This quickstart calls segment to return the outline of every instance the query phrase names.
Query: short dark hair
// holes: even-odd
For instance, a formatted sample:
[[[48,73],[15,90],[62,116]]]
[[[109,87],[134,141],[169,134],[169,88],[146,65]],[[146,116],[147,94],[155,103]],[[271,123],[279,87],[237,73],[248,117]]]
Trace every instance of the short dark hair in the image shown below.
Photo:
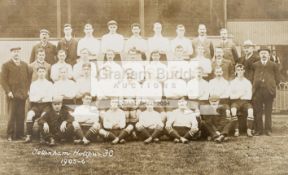
[[[36,55],[37,54],[40,52],[44,52],[46,51],[42,48],[38,48],[36,51]]]
[[[83,92],[82,98],[85,98],[87,96],[93,97],[92,96],[89,92],[85,92],[84,94]]]
[[[46,71],[46,68],[44,66],[41,66],[37,67],[36,71],[38,72],[40,69],[41,71],[41,69]]]
[[[131,29],[134,27],[139,27],[141,30],[141,27],[139,23],[134,23],[131,25]]]

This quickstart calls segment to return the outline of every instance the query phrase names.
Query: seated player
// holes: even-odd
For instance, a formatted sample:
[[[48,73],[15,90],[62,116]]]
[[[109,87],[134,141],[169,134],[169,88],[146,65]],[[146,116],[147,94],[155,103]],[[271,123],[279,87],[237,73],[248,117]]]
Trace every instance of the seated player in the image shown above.
[[[54,83],[53,88],[53,92],[54,96],[62,96],[63,98],[63,104],[74,104],[74,98],[76,97],[78,90],[76,83],[73,81],[68,79],[67,74],[67,69],[63,67],[59,69],[61,70],[60,71],[59,80]]]
[[[99,70],[99,76],[97,96],[97,106],[100,111],[105,111],[109,109],[110,105],[110,100],[113,98],[118,98],[120,95],[121,91],[118,84],[119,84],[121,79],[115,79],[115,78],[112,74],[111,68],[108,66],[106,67],[104,67]]]
[[[95,63],[91,62],[90,63],[90,58],[91,54],[88,49],[84,48],[81,50],[80,51],[80,58],[79,58],[77,63],[73,66],[73,79],[75,80],[82,76],[83,76],[82,66],[83,64],[87,64],[87,63],[91,65],[91,77],[96,77],[97,75],[97,69]]]
[[[109,110],[103,113],[102,114],[102,122],[103,126],[104,127],[99,130],[99,134],[105,138],[103,139],[112,140],[112,144],[124,143],[126,142],[125,138],[130,134],[133,129],[133,125],[127,125],[126,127],[126,119],[125,112],[119,108],[119,100],[117,99],[112,99],[110,105],[111,105]]]
[[[174,56],[173,58],[168,60],[168,75],[168,79],[171,75],[169,73],[170,73],[174,72],[171,70],[176,70],[178,72],[179,76],[179,78],[184,79],[188,79],[189,77],[189,66],[188,68],[189,62],[184,59],[184,50],[183,46],[180,45],[175,48]]]
[[[72,66],[69,64],[65,62],[66,57],[66,53],[65,50],[59,50],[57,55],[58,59],[58,62],[52,65],[51,70],[51,74],[50,76],[53,81],[54,82],[58,80],[59,78],[59,69],[62,67],[66,67],[68,71],[68,78],[71,79],[73,78]]]
[[[38,121],[39,126],[40,124],[42,138],[51,146],[55,146],[56,145],[55,140],[60,140],[65,139],[72,138],[75,136],[82,140],[84,143],[88,140],[85,138],[78,122],[74,121],[73,117],[70,114],[67,108],[68,107],[63,106],[62,103],[62,97],[53,97],[52,102],[52,106]]]
[[[156,75],[153,73],[153,69],[146,69],[145,76],[145,80],[142,85],[140,94],[141,102],[142,103],[144,103],[150,100],[152,100],[157,103],[161,105],[160,101],[161,102],[163,94],[162,85],[157,79]],[[156,105],[158,106],[155,106],[157,112],[161,112],[164,110],[162,106]],[[140,110],[142,110],[141,108]]]
[[[241,110],[244,114],[248,114],[247,119],[247,135],[252,138],[252,129],[254,118],[253,112],[253,108],[251,104],[252,94],[252,85],[250,81],[244,77],[244,71],[245,73],[244,66],[241,64],[237,64],[235,67],[235,71],[237,75],[235,79],[230,82],[230,88],[231,110],[232,118],[233,122],[237,122],[235,124],[235,132],[234,134],[236,137],[240,135],[239,130],[239,126],[237,114],[237,111]]]
[[[167,79],[167,67],[165,63],[164,65],[161,61],[160,63],[160,52],[158,51],[152,51],[151,55],[150,62],[147,66],[146,64],[145,70],[146,72],[146,68],[148,71],[148,69],[154,71],[152,72],[155,76],[156,74],[156,79],[160,82],[162,83],[163,82]]]
[[[140,133],[139,135],[143,137],[145,139],[143,143],[148,144],[152,142],[152,141],[157,142],[159,142],[159,137],[162,133],[164,125],[162,119],[162,115],[154,110],[154,104],[152,100],[148,100],[146,104],[146,110],[142,112],[139,113],[139,120],[136,124],[136,130]]]
[[[212,106],[216,108],[216,110],[219,114],[219,116],[205,117],[204,122],[204,124],[210,135],[214,140],[215,142],[219,143],[223,142],[228,135],[232,125],[231,124],[231,117],[229,105],[229,82],[223,78],[223,72],[221,67],[217,67],[214,72],[216,77],[213,79],[209,81],[209,101]]]
[[[134,71],[131,69],[127,69],[125,72],[125,76],[124,80],[120,83],[119,88],[120,86],[121,92],[120,97],[122,105],[121,107],[125,112],[127,120],[127,123],[132,125],[134,127],[138,120],[136,113],[140,102],[140,98],[141,86],[138,82],[133,75],[134,75]],[[133,135],[135,138],[135,134],[133,131]]]
[[[144,81],[144,63],[141,59],[141,55],[136,52],[136,50],[131,50],[128,52],[127,59],[124,60],[126,61],[122,61],[122,66],[125,72],[126,69],[132,69],[135,75],[136,80],[140,83]]]
[[[190,109],[194,110],[196,115],[200,131],[198,134],[200,136],[204,135],[201,133],[203,130],[202,119],[200,115],[200,106],[203,105],[207,105],[209,104],[208,100],[209,96],[209,86],[207,81],[203,79],[203,68],[199,66],[200,67],[196,67],[194,71],[192,73],[192,78],[187,84],[187,88],[188,98],[189,100],[188,105]]]
[[[173,69],[169,71],[171,76],[164,82],[164,95],[166,98],[167,102],[169,106],[166,106],[166,111],[170,111],[176,108],[177,104],[177,100],[181,99],[183,97],[187,96],[187,87],[186,82],[182,79],[180,79],[180,75],[178,71]]]
[[[79,104],[84,93],[89,93],[94,97],[98,96],[97,95],[98,86],[98,82],[96,78],[95,77],[91,77],[91,64],[87,63],[82,65],[83,76],[82,76],[77,79],[76,80],[76,85],[78,90],[77,95],[78,99],[77,97],[76,103]]]
[[[82,96],[82,100],[83,104],[79,106],[76,107],[73,113],[70,114],[75,118],[73,119],[81,125],[87,125],[90,127],[86,134],[85,133],[85,138],[88,140],[85,140],[84,144],[89,144],[90,142],[89,138],[90,139],[92,135],[96,135],[99,134],[100,126],[99,116],[99,112],[96,106],[92,106],[92,97],[90,93],[84,93]],[[82,140],[76,140],[73,142],[78,143],[82,142],[80,141]]]
[[[111,73],[111,77],[115,79],[121,79],[123,75],[123,70],[121,66],[121,62],[120,61],[116,61],[114,60],[115,58],[115,52],[112,50],[107,50],[105,54],[105,56],[106,60],[105,60],[104,64],[100,65],[100,68],[106,67],[110,67]]]
[[[38,48],[36,52],[36,60],[29,65],[33,71],[32,74],[32,81],[38,80],[37,79],[37,68],[40,67],[45,67],[46,71],[47,71],[46,78],[48,81],[50,77],[49,78],[50,73],[51,65],[45,61],[45,55],[46,57],[45,50],[42,48]]]
[[[192,71],[198,67],[202,67],[203,71],[202,72],[203,75],[202,76],[206,79],[208,79],[208,75],[212,72],[211,60],[209,58],[205,58],[204,55],[204,47],[201,45],[199,45],[197,49],[198,50],[197,52],[197,56],[190,61],[189,66],[190,70]]]
[[[180,141],[183,143],[188,143],[189,139],[193,138],[193,136],[197,133],[198,129],[198,124],[195,113],[191,110],[188,108],[186,99],[184,97],[178,100],[178,109],[176,109],[170,112],[167,112],[167,119],[166,126],[165,128],[169,135],[173,138],[175,143],[179,143]]]
[[[35,120],[40,117],[43,112],[47,111],[47,109],[50,105],[52,100],[52,96],[51,89],[53,88],[53,84],[45,78],[47,72],[45,67],[38,67],[37,70],[37,75],[38,79],[32,82],[30,86],[29,94],[30,108],[27,114],[26,123],[26,132],[27,136],[25,140],[26,144],[32,141],[32,138],[31,138],[33,130],[33,125]]]

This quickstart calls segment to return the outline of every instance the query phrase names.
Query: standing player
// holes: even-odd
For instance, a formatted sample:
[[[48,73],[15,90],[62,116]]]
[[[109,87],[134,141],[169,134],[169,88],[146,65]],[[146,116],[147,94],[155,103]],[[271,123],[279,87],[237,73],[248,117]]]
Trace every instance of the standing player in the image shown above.
[[[107,23],[109,33],[106,34],[102,36],[101,43],[101,49],[102,53],[106,53],[108,50],[112,50],[115,54],[115,61],[121,61],[121,55],[124,49],[124,37],[121,35],[117,33],[118,25],[116,21],[112,20]]]
[[[147,41],[141,37],[140,32],[141,32],[141,28],[140,24],[136,23],[133,23],[131,26],[131,30],[133,35],[128,39],[127,40],[125,46],[125,53],[129,53],[130,50],[135,50],[137,54],[138,53],[141,54],[142,60],[146,60],[147,46]]]
[[[27,136],[25,140],[26,144],[32,141],[32,138],[31,138],[33,130],[33,125],[35,120],[45,113],[51,104],[53,93],[52,95],[51,89],[53,89],[53,84],[45,78],[47,72],[45,67],[38,67],[37,69],[37,73],[38,77],[37,80],[33,81],[30,86],[29,95],[30,105],[30,109],[27,114],[26,123],[26,132]]]
[[[235,71],[237,75],[235,79],[230,82],[230,92],[231,106],[231,110],[232,118],[233,122],[236,122],[235,131],[234,135],[236,136],[236,137],[240,135],[239,130],[239,126],[237,114],[237,111],[241,110],[244,114],[248,114],[247,119],[247,135],[252,138],[252,128],[254,119],[253,112],[253,108],[251,104],[252,94],[252,85],[250,81],[244,77],[244,66],[238,63],[235,67]]]
[[[40,32],[40,43],[39,43],[34,46],[33,45],[32,53],[31,51],[30,63],[34,62],[36,59],[37,52],[39,48],[40,48],[44,49],[45,55],[45,61],[51,65],[55,63],[56,61],[56,57],[57,51],[56,46],[49,42],[49,31],[46,29],[41,29]]]
[[[175,143],[179,143],[180,141],[183,143],[188,143],[188,140],[192,138],[198,130],[198,124],[195,113],[191,110],[188,108],[186,98],[182,98],[178,100],[178,109],[176,109],[170,112],[167,112],[167,119],[166,126],[165,128],[169,135],[173,138]]]
[[[232,65],[231,61],[224,59],[224,52],[222,48],[216,48],[215,51],[215,59],[212,63],[212,72],[215,72],[215,70],[217,67],[221,67],[223,72],[223,76],[226,80],[230,81],[231,80],[235,77],[234,72],[233,63]],[[215,78],[215,73],[214,75],[213,74],[211,78]]]
[[[100,52],[100,44],[99,40],[94,37],[93,34],[94,30],[92,24],[87,23],[84,27],[84,31],[85,35],[84,38],[80,39],[78,43],[77,50],[77,55],[81,57],[82,57],[83,54],[81,53],[83,49],[87,49],[90,54],[88,60],[94,61],[98,59],[97,58]]]
[[[127,141],[125,139],[133,129],[133,126],[131,125],[126,126],[126,119],[125,112],[120,109],[118,105],[119,105],[119,100],[117,99],[112,99],[110,105],[110,109],[102,114],[103,127],[99,132],[101,136],[108,140],[112,140],[111,144],[124,143]]]
[[[192,58],[193,50],[191,41],[187,38],[185,36],[185,26],[181,24],[178,24],[176,28],[176,34],[177,34],[176,38],[173,39],[170,44],[171,46],[171,50],[174,51],[175,51],[176,47],[180,45],[183,47],[184,51],[184,58],[186,59],[190,59],[191,56]]]
[[[163,122],[162,115],[154,110],[154,104],[152,100],[148,100],[146,104],[146,110],[142,112],[139,113],[139,120],[136,124],[136,130],[142,135],[145,140],[144,141],[145,144],[148,144],[152,142],[152,141],[157,142],[159,142],[159,137],[162,133],[164,125]]]
[[[1,78],[2,82],[1,83],[6,95],[8,97],[9,117],[7,129],[7,137],[8,141],[12,141],[13,138],[18,139],[24,137],[24,131],[25,109],[25,103],[28,96],[28,93],[31,80],[31,72],[27,64],[23,61],[21,61],[20,54],[21,47],[15,47],[10,49],[11,59],[3,64],[2,67]]]
[[[160,61],[164,63],[166,63],[167,59],[167,55],[169,51],[169,40],[166,38],[162,36],[162,26],[159,22],[155,22],[153,26],[154,36],[148,39],[148,49],[149,53],[151,53],[156,50],[158,50],[160,54]]]
[[[107,50],[105,54],[106,59],[108,59],[99,67],[101,68],[105,67],[109,67],[109,68],[111,72],[110,76],[112,76],[109,78],[119,79],[117,80],[124,78],[122,77],[123,75],[123,70],[121,66],[121,62],[116,60],[115,59],[115,52],[112,50]]]
[[[57,49],[59,54],[59,50],[64,50],[66,55],[67,55],[66,60],[66,62],[72,66],[77,63],[77,48],[78,42],[74,37],[73,39],[72,32],[72,28],[71,24],[65,24],[64,27],[63,32],[64,30],[64,38],[63,38],[58,42]]]

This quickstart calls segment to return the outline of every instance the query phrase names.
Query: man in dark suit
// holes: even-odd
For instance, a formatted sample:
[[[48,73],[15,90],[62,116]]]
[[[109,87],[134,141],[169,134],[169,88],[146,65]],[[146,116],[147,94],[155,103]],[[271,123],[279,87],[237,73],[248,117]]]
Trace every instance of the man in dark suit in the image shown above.
[[[7,137],[8,141],[12,141],[13,138],[18,139],[24,137],[24,130],[25,108],[25,103],[28,96],[28,92],[31,80],[31,72],[28,66],[28,64],[20,60],[20,56],[19,54],[21,49],[20,47],[10,48],[12,58],[4,64],[3,63],[1,77],[2,75],[2,86],[5,91],[7,95],[8,99],[9,119],[7,129]]]
[[[36,59],[36,53],[39,48],[43,48],[45,51],[45,56],[46,54],[45,61],[47,62],[51,65],[53,65],[56,61],[56,54],[57,56],[56,46],[49,42],[49,31],[45,29],[41,29],[43,30],[40,30],[40,43],[36,44],[33,48],[31,53],[30,62],[31,63],[35,61]]]
[[[60,49],[65,50],[67,56],[65,61],[72,66],[75,64],[76,64],[77,58],[77,47],[78,41],[74,38],[72,36],[72,28],[71,24],[65,24],[64,26],[64,30],[63,30],[65,35],[64,38],[59,41],[57,47],[57,51],[62,50]]]
[[[270,49],[266,47],[261,47],[259,50],[260,61],[253,64],[254,75],[253,78],[253,98],[255,107],[256,117],[256,121],[255,126],[256,131],[255,135],[262,135],[264,131],[267,136],[270,136],[272,131],[272,123],[271,119],[273,100],[276,94],[276,88],[280,81],[280,74],[278,66],[276,64],[269,60],[270,56]],[[262,118],[263,112],[263,106],[264,104],[265,122],[265,126],[263,130],[263,122]]]
[[[260,60],[259,55],[258,53],[254,51],[254,48],[255,46],[251,40],[246,40],[245,42],[244,40],[243,47],[244,55],[241,57],[240,58],[237,63],[244,65],[245,69],[244,75],[245,77],[246,78],[252,82],[253,78],[253,69],[252,65],[256,62]]]

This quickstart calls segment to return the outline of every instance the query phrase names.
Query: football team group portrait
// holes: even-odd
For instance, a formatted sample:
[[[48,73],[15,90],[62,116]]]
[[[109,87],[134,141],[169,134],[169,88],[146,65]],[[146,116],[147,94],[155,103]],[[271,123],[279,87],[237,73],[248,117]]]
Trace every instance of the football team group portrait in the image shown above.
[[[20,13],[12,17],[12,12],[6,11],[0,27],[1,36],[0,40],[1,56],[1,92],[0,96],[1,122],[0,133],[2,149],[0,155],[6,158],[1,161],[0,173],[19,174],[59,174],[182,174],[285,174],[288,157],[286,151],[288,124],[287,115],[288,107],[288,68],[287,49],[288,25],[284,13],[288,3],[283,0],[266,1],[261,4],[256,0],[251,1],[223,0],[199,2],[186,0],[177,1],[131,0],[121,1],[85,0],[83,3],[69,0],[52,2],[29,0],[26,4],[17,0],[7,0],[0,2],[2,10],[15,7]],[[21,23],[16,28],[17,16],[29,16],[29,6],[37,17],[32,17],[28,25],[22,25],[24,32],[21,33]],[[199,16],[199,10],[191,13],[199,17],[179,15],[191,12],[191,7],[207,9],[208,16]],[[57,16],[57,27],[47,22],[51,17],[47,12],[54,9]],[[241,12],[237,7],[250,9],[250,13]],[[266,15],[265,8],[273,6]],[[260,9],[253,13],[252,6]],[[40,19],[41,26],[36,23],[36,18]],[[12,29],[5,30],[5,24]],[[85,14],[88,19],[82,19],[78,22]],[[105,152],[100,156],[96,151]],[[134,10],[138,16],[133,18]],[[103,14],[102,18],[94,14]],[[68,15],[66,20],[62,14]],[[34,7],[44,8],[35,10]]]

